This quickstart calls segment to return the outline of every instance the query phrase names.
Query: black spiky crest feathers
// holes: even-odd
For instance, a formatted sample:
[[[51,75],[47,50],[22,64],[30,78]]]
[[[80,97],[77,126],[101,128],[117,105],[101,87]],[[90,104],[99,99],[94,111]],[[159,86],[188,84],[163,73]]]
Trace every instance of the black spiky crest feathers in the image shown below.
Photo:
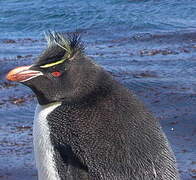
[[[83,44],[81,41],[81,36],[78,32],[70,33],[66,33],[68,34],[53,31],[49,31],[45,33],[45,38],[47,42],[47,47],[46,49],[41,55],[38,59],[38,61],[34,64],[39,65],[41,65],[57,61],[61,59],[69,60],[70,59],[75,55],[82,54],[84,54],[84,49],[85,49]]]
[[[47,41],[48,45],[48,47],[51,47],[57,45],[66,51],[67,56],[69,57],[73,56],[76,52],[80,52],[80,53],[84,52],[84,46],[82,42],[81,41],[81,37],[79,33],[75,32],[76,33],[65,34],[56,32],[48,31],[49,32],[45,33],[45,37]]]

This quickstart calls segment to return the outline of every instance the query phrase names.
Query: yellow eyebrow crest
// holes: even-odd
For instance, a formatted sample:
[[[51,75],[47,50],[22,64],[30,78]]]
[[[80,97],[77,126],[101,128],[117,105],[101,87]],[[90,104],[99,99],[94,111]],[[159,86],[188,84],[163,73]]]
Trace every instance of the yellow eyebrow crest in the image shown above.
[[[42,68],[46,68],[51,67],[62,63],[66,60],[64,59],[51,63],[40,66]]]

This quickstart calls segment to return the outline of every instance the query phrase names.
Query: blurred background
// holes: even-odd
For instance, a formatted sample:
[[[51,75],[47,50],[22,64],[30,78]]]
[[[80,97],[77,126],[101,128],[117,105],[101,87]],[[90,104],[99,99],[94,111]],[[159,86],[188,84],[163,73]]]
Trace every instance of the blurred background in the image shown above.
[[[173,149],[176,156],[182,180],[189,180],[196,179],[196,59],[196,1],[192,0],[87,0],[80,1],[67,0],[0,0],[0,120],[0,180],[36,180],[37,178],[33,154],[32,139],[32,126],[36,100],[30,89],[21,85],[9,82],[5,80],[6,73],[11,69],[18,66],[32,63],[46,46],[43,33],[49,29],[62,32],[72,32],[77,29],[82,35],[84,43],[86,47],[86,53],[113,75],[118,80],[138,95],[139,97],[160,121]]]

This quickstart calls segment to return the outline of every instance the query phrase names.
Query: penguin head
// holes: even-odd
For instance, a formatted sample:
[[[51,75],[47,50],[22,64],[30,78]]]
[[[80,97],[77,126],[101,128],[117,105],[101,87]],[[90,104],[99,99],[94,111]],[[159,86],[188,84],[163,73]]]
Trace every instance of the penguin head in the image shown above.
[[[90,60],[84,53],[84,47],[80,40],[80,36],[77,34],[68,35],[64,35],[60,33],[53,32],[49,32],[46,37],[47,43],[48,41],[48,46],[38,58],[34,64],[27,66],[18,67],[10,71],[7,75],[7,79],[12,81],[16,81],[21,83],[31,88],[36,95],[38,100],[39,104],[43,105],[48,104],[54,102],[69,101],[73,102],[77,101],[81,101],[85,97],[92,93],[97,87],[97,83],[101,82],[100,78],[103,76],[102,69]]]

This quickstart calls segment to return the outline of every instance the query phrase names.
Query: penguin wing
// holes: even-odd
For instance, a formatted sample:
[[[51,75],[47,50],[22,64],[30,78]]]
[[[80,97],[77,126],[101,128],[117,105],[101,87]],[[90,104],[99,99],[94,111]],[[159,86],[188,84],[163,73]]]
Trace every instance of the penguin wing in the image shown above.
[[[59,175],[62,179],[69,180],[79,180],[77,179],[84,180],[90,180],[90,178],[88,172],[87,166],[79,160],[79,159],[73,152],[70,146],[65,144],[57,144],[59,145],[55,145],[54,148],[55,153],[54,157],[56,165]]]

